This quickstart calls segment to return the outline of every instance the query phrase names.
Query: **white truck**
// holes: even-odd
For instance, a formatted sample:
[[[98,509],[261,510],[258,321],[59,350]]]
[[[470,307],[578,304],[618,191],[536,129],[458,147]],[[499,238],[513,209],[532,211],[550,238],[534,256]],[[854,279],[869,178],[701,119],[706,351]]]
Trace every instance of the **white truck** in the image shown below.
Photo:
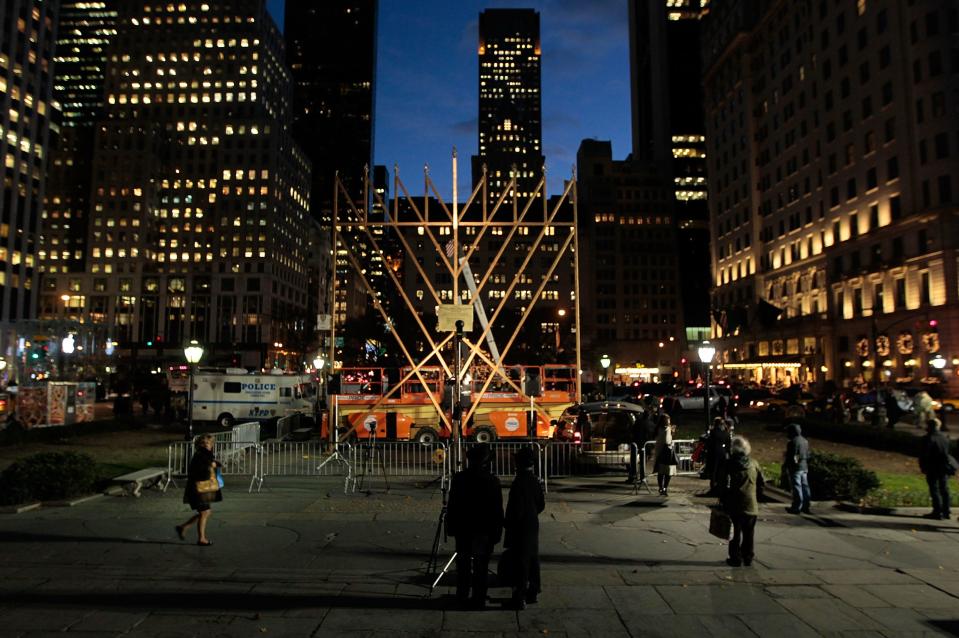
[[[213,421],[224,427],[229,427],[238,421],[266,421],[286,416],[297,412],[310,413],[314,409],[316,387],[311,375],[285,374],[251,374],[241,369],[228,369],[224,372],[200,372],[194,375],[193,419],[199,421]]]

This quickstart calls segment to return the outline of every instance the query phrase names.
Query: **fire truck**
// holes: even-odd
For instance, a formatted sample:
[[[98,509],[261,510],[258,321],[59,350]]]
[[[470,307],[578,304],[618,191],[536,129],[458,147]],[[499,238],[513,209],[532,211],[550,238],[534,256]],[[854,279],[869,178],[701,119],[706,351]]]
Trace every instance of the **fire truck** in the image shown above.
[[[347,368],[340,371],[340,391],[335,397],[339,418],[340,438],[367,439],[375,432],[375,438],[389,440],[411,440],[429,442],[451,438],[451,432],[446,422],[452,422],[453,387],[440,367],[421,367],[420,372],[426,385],[410,374],[411,367],[400,369],[400,378],[406,380],[397,388],[389,387],[387,371],[382,368]],[[492,373],[488,367],[474,366],[464,375],[461,402],[464,417],[463,436],[479,442],[516,438],[551,438],[557,420],[576,399],[576,366],[558,365],[510,366],[504,370],[511,384],[498,375],[487,385],[486,380]],[[445,412],[446,420],[439,415]]]

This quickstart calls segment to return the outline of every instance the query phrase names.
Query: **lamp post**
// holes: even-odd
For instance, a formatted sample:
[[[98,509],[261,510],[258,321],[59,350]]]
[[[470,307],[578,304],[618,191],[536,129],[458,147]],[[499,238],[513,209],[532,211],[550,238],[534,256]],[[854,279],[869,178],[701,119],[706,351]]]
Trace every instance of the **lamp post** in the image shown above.
[[[184,348],[184,354],[189,366],[188,414],[188,427],[186,440],[193,440],[193,407],[194,385],[194,374],[196,365],[203,356],[204,350],[196,340],[191,340],[188,345]]]
[[[709,403],[710,395],[710,369],[711,363],[715,355],[715,349],[708,340],[704,340],[698,349],[698,355],[702,363],[705,363],[705,380],[704,403],[705,409],[706,431],[709,432],[710,422],[710,407]]]
[[[325,363],[325,359],[321,355],[317,355],[313,360],[313,368],[317,371],[318,383],[314,408],[314,422],[319,432],[321,429],[321,419],[322,415],[321,410],[321,391],[323,387],[323,376]]]
[[[604,399],[608,399],[608,370],[611,364],[611,360],[608,354],[604,354],[600,359],[600,363],[604,371]]]

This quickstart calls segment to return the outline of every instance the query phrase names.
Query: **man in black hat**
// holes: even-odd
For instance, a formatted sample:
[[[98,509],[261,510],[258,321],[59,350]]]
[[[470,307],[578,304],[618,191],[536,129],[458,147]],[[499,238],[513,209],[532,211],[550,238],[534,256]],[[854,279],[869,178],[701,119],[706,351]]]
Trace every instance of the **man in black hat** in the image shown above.
[[[455,474],[452,479],[446,519],[447,533],[455,538],[457,575],[456,594],[458,602],[473,609],[485,609],[488,565],[493,548],[501,539],[503,526],[503,510],[501,485],[499,479],[490,471],[490,450],[488,445],[478,445],[467,450],[467,468]]]

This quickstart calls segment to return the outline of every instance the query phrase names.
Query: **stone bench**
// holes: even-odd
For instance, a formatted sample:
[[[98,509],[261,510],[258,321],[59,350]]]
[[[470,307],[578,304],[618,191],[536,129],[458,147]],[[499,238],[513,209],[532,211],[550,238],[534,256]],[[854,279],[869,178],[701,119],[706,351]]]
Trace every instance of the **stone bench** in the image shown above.
[[[153,467],[131,472],[114,478],[112,482],[121,484],[124,490],[129,494],[135,497],[139,497],[144,486],[149,488],[152,487],[160,487],[164,492],[169,481],[165,481],[168,477],[168,468]]]

